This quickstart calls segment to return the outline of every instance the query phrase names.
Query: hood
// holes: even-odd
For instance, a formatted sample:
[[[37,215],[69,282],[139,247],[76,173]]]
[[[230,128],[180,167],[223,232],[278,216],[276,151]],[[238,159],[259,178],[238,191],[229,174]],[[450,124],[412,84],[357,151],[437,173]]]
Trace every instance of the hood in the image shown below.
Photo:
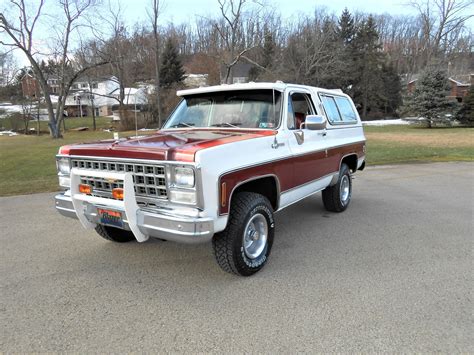
[[[107,140],[95,142],[70,145],[61,147],[59,154],[108,157],[138,159],[161,160],[167,160],[189,162],[193,162],[197,151],[210,148],[224,144],[251,139],[274,135],[276,131],[270,130],[266,130],[203,129],[173,130],[159,131],[154,134],[137,138],[122,138],[118,140]]]

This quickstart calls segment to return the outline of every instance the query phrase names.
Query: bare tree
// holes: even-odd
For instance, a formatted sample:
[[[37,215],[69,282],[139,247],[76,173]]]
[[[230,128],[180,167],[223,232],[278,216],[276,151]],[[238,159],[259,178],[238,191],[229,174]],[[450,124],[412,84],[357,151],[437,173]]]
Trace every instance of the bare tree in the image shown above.
[[[160,84],[160,37],[158,20],[161,12],[162,6],[162,2],[160,5],[160,0],[152,0],[151,4],[151,8],[147,12],[151,22],[152,28],[153,39],[153,43],[155,70],[155,93],[157,106],[158,122],[160,128],[162,123],[161,116]]]
[[[474,1],[470,0],[411,0],[410,5],[415,8],[418,12],[421,23],[423,45],[426,52],[426,61],[429,62],[433,56],[443,55],[449,52],[464,27],[467,20],[474,17]]]
[[[0,86],[11,85],[14,79],[14,76],[17,68],[17,64],[15,60],[11,51],[0,51]]]
[[[256,44],[248,40],[244,26],[245,8],[249,0],[218,0],[220,11],[223,18],[219,21],[213,21],[213,27],[217,32],[223,48],[223,52],[220,57],[222,62],[225,67],[225,71],[224,82],[228,83],[232,83],[233,79],[233,75],[232,71],[234,66],[238,63],[240,59],[244,59],[249,62],[260,67],[260,65],[245,55],[254,48],[256,48]],[[258,16],[258,11],[255,11],[253,14],[248,16],[248,18],[254,18]],[[254,1],[252,2],[261,8],[261,5]]]
[[[2,45],[8,46],[21,50],[30,62],[34,75],[40,86],[49,116],[49,128],[52,137],[57,138],[61,137],[60,129],[63,117],[65,102],[71,86],[75,79],[92,67],[104,64],[95,62],[83,67],[77,67],[72,56],[71,43],[71,34],[79,29],[81,20],[87,11],[95,6],[95,0],[60,0],[59,3],[65,23],[56,25],[62,27],[58,30],[60,34],[58,54],[59,58],[58,63],[60,80],[59,95],[55,110],[50,96],[51,92],[47,82],[47,77],[41,68],[36,49],[32,46],[36,39],[36,31],[39,20],[43,17],[44,0],[38,0],[36,7],[29,7],[24,0],[10,0],[10,3],[17,14],[17,20],[14,15],[8,19],[4,13],[0,13],[0,30],[7,35],[11,42],[0,41]]]

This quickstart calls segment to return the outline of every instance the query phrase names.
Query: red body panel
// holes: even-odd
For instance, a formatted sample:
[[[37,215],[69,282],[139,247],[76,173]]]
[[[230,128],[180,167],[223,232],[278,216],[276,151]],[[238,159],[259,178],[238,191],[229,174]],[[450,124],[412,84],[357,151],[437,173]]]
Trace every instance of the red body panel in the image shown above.
[[[263,164],[234,171],[221,176],[219,186],[220,190],[222,183],[226,182],[226,191],[225,206],[220,206],[219,211],[220,215],[229,213],[230,198],[233,190],[241,182],[253,179],[260,176],[269,175],[275,175],[280,185],[280,191],[281,193],[328,175],[339,171],[341,159],[346,155],[355,154],[359,157],[364,155],[363,148],[365,141],[339,147],[327,149],[327,157],[325,150],[270,162]],[[219,191],[219,196],[221,196],[222,191]]]
[[[276,131],[270,130],[252,130],[198,129],[181,130],[161,132],[141,138],[124,138],[120,140],[109,140],[90,143],[78,144],[61,147],[60,154],[87,156],[93,156],[123,158],[157,160],[166,160],[188,162],[194,162],[196,151],[228,143],[267,136],[276,134]]]

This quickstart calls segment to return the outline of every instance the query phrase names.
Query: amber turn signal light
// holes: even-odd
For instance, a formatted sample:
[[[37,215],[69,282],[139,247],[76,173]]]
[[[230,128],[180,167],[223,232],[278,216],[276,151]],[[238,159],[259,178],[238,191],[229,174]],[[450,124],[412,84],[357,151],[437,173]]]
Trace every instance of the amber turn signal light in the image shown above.
[[[226,190],[226,184],[224,181],[221,186],[221,206],[224,207],[226,206],[227,193]]]
[[[123,200],[123,188],[114,188],[112,191],[112,195],[114,199]]]
[[[79,187],[79,192],[84,194],[88,194],[88,195],[92,193],[92,189],[90,185],[84,184],[80,184]]]

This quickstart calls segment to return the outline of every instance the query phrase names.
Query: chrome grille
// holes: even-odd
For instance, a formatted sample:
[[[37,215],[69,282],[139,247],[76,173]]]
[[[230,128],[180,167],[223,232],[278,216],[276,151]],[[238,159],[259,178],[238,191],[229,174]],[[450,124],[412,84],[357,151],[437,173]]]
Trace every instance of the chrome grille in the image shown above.
[[[167,193],[165,167],[161,165],[141,164],[129,162],[107,161],[101,161],[85,159],[71,159],[71,167],[87,170],[101,171],[118,173],[125,172],[131,172],[133,177],[135,193],[137,197],[141,196],[143,197],[157,199],[167,199]],[[94,191],[94,195],[104,197],[111,196],[111,190],[118,187],[123,188],[123,182],[112,182],[102,178],[94,178],[85,176],[81,176],[81,183],[87,184],[92,186]]]

